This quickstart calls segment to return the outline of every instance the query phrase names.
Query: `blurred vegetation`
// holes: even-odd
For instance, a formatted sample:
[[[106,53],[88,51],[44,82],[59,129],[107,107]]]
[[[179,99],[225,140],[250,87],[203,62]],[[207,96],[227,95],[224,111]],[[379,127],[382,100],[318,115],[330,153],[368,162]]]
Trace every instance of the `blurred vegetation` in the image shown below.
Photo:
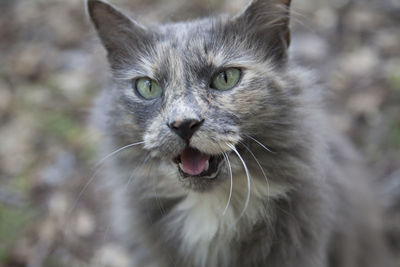
[[[19,239],[23,233],[24,226],[33,218],[34,212],[31,207],[26,206],[17,208],[8,206],[0,203],[0,262],[7,262],[10,256],[9,251],[15,240]]]

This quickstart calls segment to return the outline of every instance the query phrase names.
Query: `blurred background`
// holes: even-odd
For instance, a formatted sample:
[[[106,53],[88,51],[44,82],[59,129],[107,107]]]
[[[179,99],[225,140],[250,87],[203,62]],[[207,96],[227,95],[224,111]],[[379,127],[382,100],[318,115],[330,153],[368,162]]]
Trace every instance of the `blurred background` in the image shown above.
[[[0,266],[74,266],[126,266],[127,254],[107,237],[107,227],[97,215],[102,203],[93,196],[93,189],[85,186],[96,171],[94,157],[101,136],[87,122],[95,95],[108,83],[109,75],[104,51],[86,17],[83,0],[0,0]],[[329,91],[327,104],[335,127],[351,138],[377,178],[383,179],[400,172],[400,0],[293,0],[292,35],[292,58],[301,64],[316,70],[320,83]],[[182,20],[223,12],[238,12],[247,4],[247,0],[111,0],[142,23],[149,23]],[[400,223],[399,215],[393,223]],[[393,237],[393,246],[399,246]]]

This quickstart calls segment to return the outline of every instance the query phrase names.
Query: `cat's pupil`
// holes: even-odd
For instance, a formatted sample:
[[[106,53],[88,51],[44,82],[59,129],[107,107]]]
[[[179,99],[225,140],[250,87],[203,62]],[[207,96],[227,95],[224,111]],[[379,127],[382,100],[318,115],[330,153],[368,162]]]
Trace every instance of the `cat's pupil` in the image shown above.
[[[151,87],[151,81],[150,80],[146,80],[144,84],[144,89],[145,87],[148,91],[152,90],[150,89]]]
[[[225,83],[228,83],[228,78],[226,72],[224,72],[222,73]]]

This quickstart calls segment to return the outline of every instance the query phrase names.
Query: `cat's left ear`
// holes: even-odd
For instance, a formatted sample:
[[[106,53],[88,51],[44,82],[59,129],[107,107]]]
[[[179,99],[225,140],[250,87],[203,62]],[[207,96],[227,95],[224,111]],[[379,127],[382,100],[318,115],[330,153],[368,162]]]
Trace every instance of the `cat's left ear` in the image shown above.
[[[110,4],[101,0],[87,0],[87,12],[96,29],[98,35],[100,39],[107,51],[109,60],[112,66],[116,67],[126,61],[126,59],[132,56],[145,45],[149,38],[149,35],[146,28],[130,18],[130,17],[126,15]]]
[[[237,25],[245,28],[246,34],[256,47],[258,49],[264,49],[266,58],[272,58],[279,64],[286,63],[287,59],[287,52],[290,42],[290,30],[289,26],[290,18],[290,6],[291,0],[252,0],[245,9],[245,10],[233,19],[239,24]]]

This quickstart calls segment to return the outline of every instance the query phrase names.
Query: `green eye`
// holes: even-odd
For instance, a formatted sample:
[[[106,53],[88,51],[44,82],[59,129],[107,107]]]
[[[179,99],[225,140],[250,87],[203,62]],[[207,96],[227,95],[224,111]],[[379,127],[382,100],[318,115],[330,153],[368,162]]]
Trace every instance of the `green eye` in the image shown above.
[[[211,87],[218,90],[227,90],[231,89],[235,86],[236,86],[240,79],[241,73],[240,69],[236,68],[230,68],[221,72],[217,75],[215,76],[213,80],[212,79]]]
[[[162,89],[159,84],[155,81],[149,78],[140,78],[136,80],[135,86],[138,93],[144,98],[148,100],[151,100],[160,97],[162,94]]]

